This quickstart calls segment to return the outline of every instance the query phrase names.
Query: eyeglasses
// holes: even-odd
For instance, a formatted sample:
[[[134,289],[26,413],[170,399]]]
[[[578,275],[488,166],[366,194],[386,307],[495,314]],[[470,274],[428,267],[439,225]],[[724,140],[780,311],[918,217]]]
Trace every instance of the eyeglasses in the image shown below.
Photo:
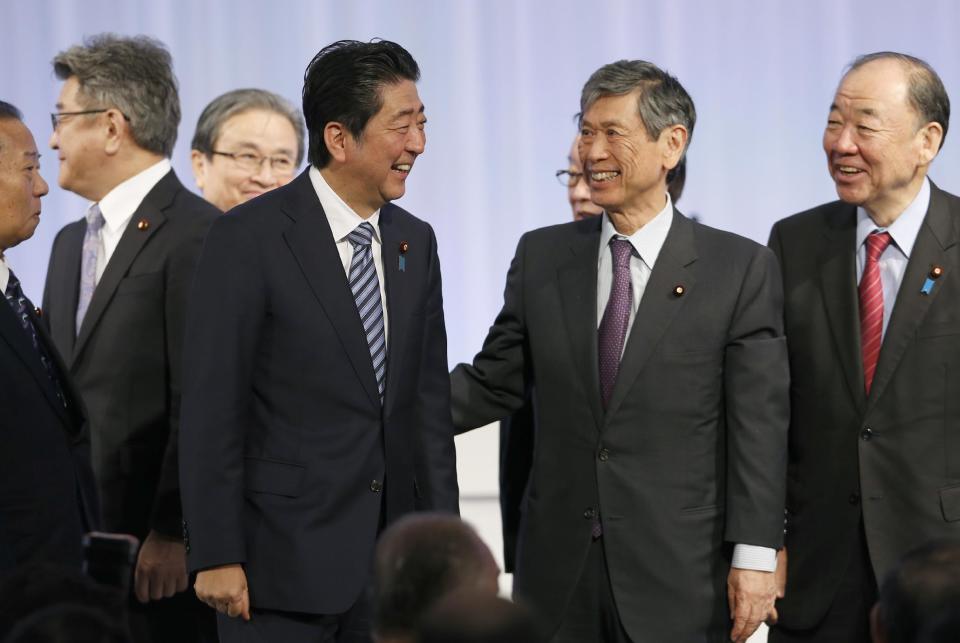
[[[213,150],[210,154],[228,157],[241,169],[252,173],[259,171],[265,161],[269,161],[270,167],[274,174],[285,176],[292,175],[296,168],[296,165],[293,160],[285,156],[266,156],[250,152],[238,153],[233,153]]]
[[[56,112],[50,114],[52,127],[55,132],[61,123],[64,117],[82,115],[90,115],[104,113],[108,112],[111,108],[100,109],[65,112]],[[125,120],[129,121],[129,117],[121,113]]]
[[[555,175],[559,183],[567,187],[574,187],[584,176],[584,172],[574,172],[567,170],[557,170]]]

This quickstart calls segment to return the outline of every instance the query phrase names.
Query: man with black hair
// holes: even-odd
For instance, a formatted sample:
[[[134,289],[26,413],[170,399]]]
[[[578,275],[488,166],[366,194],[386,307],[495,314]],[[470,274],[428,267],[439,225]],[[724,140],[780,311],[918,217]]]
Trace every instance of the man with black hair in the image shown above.
[[[488,547],[468,524],[453,515],[421,513],[405,517],[385,531],[376,548],[374,596],[374,631],[376,643],[408,643],[417,640],[422,619],[437,601],[454,592],[465,591],[484,596],[496,597],[498,590],[499,569]]]
[[[897,566],[888,573],[880,589],[878,601],[870,613],[870,628],[873,643],[913,643],[927,626],[934,626],[941,615],[960,613],[960,539],[933,541],[913,550],[903,557]]]
[[[339,41],[321,50],[306,69],[302,104],[309,136],[309,169],[287,185],[237,207],[213,225],[196,274],[186,339],[181,470],[189,566],[197,572],[197,594],[218,610],[221,641],[369,641],[368,588],[377,534],[401,515],[419,509],[459,511],[439,263],[432,228],[389,202],[404,195],[406,179],[425,144],[425,114],[416,87],[420,69],[410,54],[394,42]]]

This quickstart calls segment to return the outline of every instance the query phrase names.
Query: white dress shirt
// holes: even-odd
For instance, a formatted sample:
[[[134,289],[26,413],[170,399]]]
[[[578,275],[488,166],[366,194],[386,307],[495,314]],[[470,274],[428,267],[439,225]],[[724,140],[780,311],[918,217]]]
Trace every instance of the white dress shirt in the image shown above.
[[[10,270],[5,258],[1,253],[0,255],[0,294],[5,293],[9,280],[10,274]]]
[[[651,273],[668,234],[673,220],[673,204],[668,193],[664,208],[645,225],[628,237],[617,233],[608,215],[604,212],[601,229],[598,264],[597,323],[599,327],[609,298],[613,280],[613,260],[609,245],[611,238],[615,237],[629,241],[633,248],[630,260],[632,298],[626,338],[629,338],[639,304],[642,298]],[[737,568],[773,572],[776,568],[776,549],[744,544],[735,544],[732,565]],[[623,341],[625,350],[627,341]]]
[[[374,231],[371,248],[378,281],[383,311],[385,344],[388,342],[388,322],[383,263],[382,258],[382,244],[379,228],[379,209],[366,219],[359,216],[329,185],[315,166],[309,168],[309,176],[328,220],[344,270],[348,280],[354,249],[347,236],[364,221],[370,223]]]
[[[117,185],[98,202],[89,204],[88,212],[98,204],[104,219],[104,224],[98,233],[101,246],[98,256],[96,275],[96,284],[99,282],[106,267],[133,215],[147,195],[172,168],[168,159],[164,159]]]
[[[873,231],[887,232],[891,235],[892,241],[880,256],[878,263],[883,295],[883,316],[881,337],[885,337],[894,304],[906,270],[910,255],[929,206],[931,192],[929,180],[925,178],[919,191],[914,199],[888,228],[879,228],[862,207],[857,207],[856,254],[857,284],[862,278],[866,256],[865,240]],[[918,291],[922,284],[916,284]]]

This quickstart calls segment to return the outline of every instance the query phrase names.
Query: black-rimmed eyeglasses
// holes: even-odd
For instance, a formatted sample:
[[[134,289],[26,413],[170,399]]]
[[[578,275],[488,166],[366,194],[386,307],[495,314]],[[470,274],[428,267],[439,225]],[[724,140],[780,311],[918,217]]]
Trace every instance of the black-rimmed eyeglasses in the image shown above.
[[[559,183],[567,187],[574,187],[584,176],[584,172],[574,172],[567,170],[557,170],[555,175]]]
[[[111,108],[102,108],[102,109],[62,112],[50,113],[52,127],[55,132],[61,123],[64,117],[83,115],[90,115],[104,113],[108,112]],[[125,120],[129,121],[129,119],[126,115],[121,113]]]
[[[248,172],[258,172],[263,165],[264,161],[268,161],[273,173],[279,175],[291,175],[296,169],[296,164],[291,158],[284,156],[265,156],[251,152],[235,153],[213,150],[210,154],[222,156],[232,159],[235,164],[241,169]]]

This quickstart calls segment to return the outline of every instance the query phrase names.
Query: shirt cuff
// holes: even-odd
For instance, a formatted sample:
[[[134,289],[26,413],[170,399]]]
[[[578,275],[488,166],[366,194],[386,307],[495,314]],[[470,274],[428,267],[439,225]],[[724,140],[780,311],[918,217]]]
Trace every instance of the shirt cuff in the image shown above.
[[[776,570],[777,558],[777,553],[775,549],[761,546],[742,544],[736,544],[734,548],[732,563],[732,567],[740,569],[744,569],[769,572],[773,572]]]

